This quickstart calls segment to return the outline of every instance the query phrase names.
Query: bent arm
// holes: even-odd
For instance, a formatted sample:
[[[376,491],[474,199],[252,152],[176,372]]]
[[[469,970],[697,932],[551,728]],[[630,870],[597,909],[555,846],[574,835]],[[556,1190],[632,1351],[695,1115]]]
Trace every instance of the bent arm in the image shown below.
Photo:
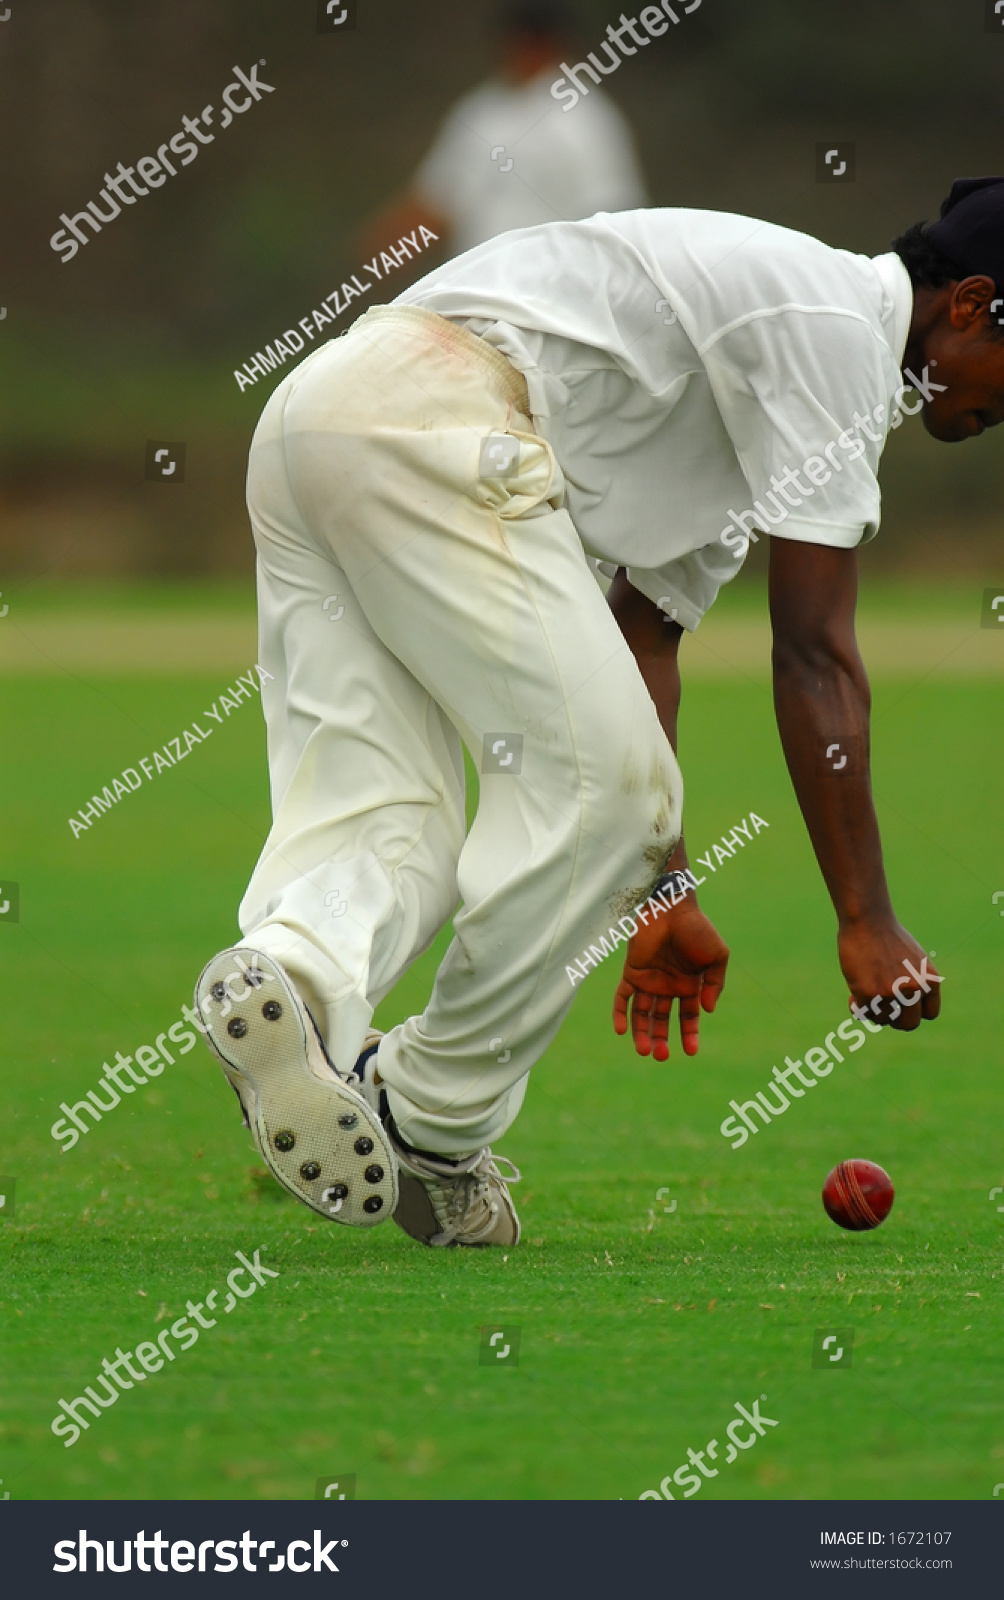
[[[441,254],[450,231],[448,220],[418,192],[410,189],[364,222],[358,236],[356,248],[362,260],[375,259],[381,252],[385,252],[422,226],[436,235],[439,242],[435,255]],[[425,265],[423,272],[430,269]]]

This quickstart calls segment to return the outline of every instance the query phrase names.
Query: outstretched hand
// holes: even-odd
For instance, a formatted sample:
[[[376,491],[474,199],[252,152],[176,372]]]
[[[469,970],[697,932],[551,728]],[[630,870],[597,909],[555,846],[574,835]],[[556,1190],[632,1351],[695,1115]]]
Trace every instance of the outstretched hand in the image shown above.
[[[668,1029],[674,999],[678,1000],[681,1040],[684,1053],[691,1056],[698,1052],[700,1011],[713,1012],[723,988],[729,952],[716,930],[690,897],[674,908],[651,919],[629,942],[623,974],[615,995],[613,1007],[614,1030],[619,1036],[628,1033],[629,1019],[636,1053],[663,1061],[669,1058]]]

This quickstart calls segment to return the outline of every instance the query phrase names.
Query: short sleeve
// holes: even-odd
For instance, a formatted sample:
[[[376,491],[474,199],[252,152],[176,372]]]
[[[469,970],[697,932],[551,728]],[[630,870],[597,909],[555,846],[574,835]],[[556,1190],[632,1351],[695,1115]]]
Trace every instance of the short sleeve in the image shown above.
[[[687,631],[695,631],[704,615],[714,602],[722,586],[735,577],[742,564],[718,540],[682,556],[657,569],[627,568],[628,581],[662,610],[666,616],[678,622]]]
[[[709,378],[749,487],[749,506],[734,509],[743,515],[745,525],[782,537],[851,548],[877,533],[881,517],[881,496],[877,473],[900,377],[890,349],[863,317],[829,308],[793,306],[748,319],[711,342],[703,354]]]

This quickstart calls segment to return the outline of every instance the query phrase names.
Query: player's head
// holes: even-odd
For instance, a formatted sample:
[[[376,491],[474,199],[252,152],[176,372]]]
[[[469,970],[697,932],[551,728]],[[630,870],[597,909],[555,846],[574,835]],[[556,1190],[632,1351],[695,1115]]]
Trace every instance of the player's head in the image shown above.
[[[498,17],[503,66],[506,76],[518,83],[530,81],[547,68],[559,63],[568,43],[571,25],[564,6],[551,0],[510,0],[501,7]]]
[[[915,305],[905,364],[923,377],[922,368],[928,366],[932,392],[923,409],[924,424],[931,436],[948,443],[975,436],[1004,420],[1004,177],[957,180],[942,207],[939,222],[914,226],[892,245],[906,266],[914,286]]]

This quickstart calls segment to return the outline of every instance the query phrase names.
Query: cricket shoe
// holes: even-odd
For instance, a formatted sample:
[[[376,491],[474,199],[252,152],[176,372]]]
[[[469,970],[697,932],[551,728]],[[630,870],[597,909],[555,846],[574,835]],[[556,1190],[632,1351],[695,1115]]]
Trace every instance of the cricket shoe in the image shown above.
[[[431,1153],[417,1151],[403,1142],[388,1118],[391,1140],[399,1165],[400,1198],[393,1219],[411,1237],[433,1247],[461,1246],[480,1247],[495,1245],[514,1247],[520,1240],[520,1224],[506,1183],[520,1181],[521,1173],[507,1157],[494,1157],[489,1147],[455,1160]],[[504,1161],[512,1171],[504,1177],[496,1161]]]
[[[506,1184],[489,1147],[459,1160],[416,1150],[402,1140],[391,1118],[386,1092],[378,1070],[377,1053],[382,1034],[375,1030],[369,1032],[349,1079],[387,1130],[398,1162],[399,1199],[393,1219],[411,1237],[430,1246],[462,1245],[472,1247],[492,1245],[515,1246],[520,1238],[520,1225]],[[520,1181],[520,1173],[507,1158],[498,1157],[513,1169],[508,1182]]]
[[[246,1122],[268,1167],[289,1192],[324,1218],[362,1228],[377,1225],[394,1212],[399,1200],[396,1157],[383,1122],[350,1080],[340,1078],[327,1056],[319,1032],[284,969],[270,957],[252,948],[236,947],[221,952],[207,965],[196,987],[195,1004],[206,1025],[206,1039],[241,1102]]]

